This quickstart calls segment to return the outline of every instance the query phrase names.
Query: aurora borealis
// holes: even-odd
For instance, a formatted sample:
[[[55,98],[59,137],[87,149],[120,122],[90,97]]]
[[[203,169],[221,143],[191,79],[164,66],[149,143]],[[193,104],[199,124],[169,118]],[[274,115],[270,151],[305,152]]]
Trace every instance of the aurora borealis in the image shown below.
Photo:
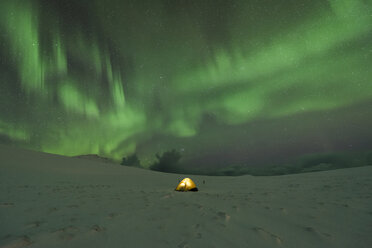
[[[137,152],[145,165],[157,152],[175,148],[183,153],[184,161],[196,166],[210,166],[232,163],[263,164],[309,153],[360,150],[372,150],[372,2],[364,0],[296,0],[276,1],[240,0],[145,0],[141,1],[99,0],[24,1],[18,0],[0,1],[0,63],[0,142],[62,155],[98,154],[116,159]]]

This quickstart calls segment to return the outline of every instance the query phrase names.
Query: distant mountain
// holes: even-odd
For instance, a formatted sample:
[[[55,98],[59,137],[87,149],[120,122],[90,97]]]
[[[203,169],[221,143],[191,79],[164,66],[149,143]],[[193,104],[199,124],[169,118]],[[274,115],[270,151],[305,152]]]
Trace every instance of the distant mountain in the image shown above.
[[[119,164],[119,163],[108,158],[102,157],[96,154],[87,154],[83,155],[73,156],[75,158],[90,160],[92,161],[99,162],[114,164]]]

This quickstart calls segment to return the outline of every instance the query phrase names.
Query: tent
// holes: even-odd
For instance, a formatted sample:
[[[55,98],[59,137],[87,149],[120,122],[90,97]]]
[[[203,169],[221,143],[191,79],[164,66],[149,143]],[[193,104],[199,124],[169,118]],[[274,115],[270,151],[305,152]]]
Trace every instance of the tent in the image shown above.
[[[195,183],[189,178],[184,178],[178,185],[175,190],[178,191],[198,191],[198,188],[197,188]]]

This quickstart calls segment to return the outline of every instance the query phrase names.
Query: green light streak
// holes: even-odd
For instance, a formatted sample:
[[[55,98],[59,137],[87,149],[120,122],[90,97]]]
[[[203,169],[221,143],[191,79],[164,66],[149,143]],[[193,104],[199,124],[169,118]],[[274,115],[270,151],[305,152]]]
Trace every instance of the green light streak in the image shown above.
[[[59,96],[63,104],[68,111],[71,111],[77,113],[86,115],[88,117],[99,117],[99,110],[97,106],[93,100],[86,97],[82,94],[73,86],[75,84],[72,82],[65,82],[60,88],[59,92]]]
[[[111,91],[112,97],[116,106],[120,108],[124,106],[125,104],[125,98],[124,94],[123,85],[120,73],[118,72],[114,72],[112,68],[111,62],[108,57],[107,59],[106,57],[106,68],[107,78],[111,86]]]
[[[14,125],[4,122],[0,120],[0,135],[4,135],[12,139],[12,140],[21,141],[29,141],[30,139],[30,137],[28,133],[24,129],[17,127],[14,126]]]
[[[13,59],[18,65],[21,81],[24,88],[28,91],[42,91],[44,88],[44,69],[39,55],[40,53],[40,47],[38,35],[38,25],[37,14],[35,10],[31,8],[30,3],[17,1],[3,1],[0,5],[1,24],[7,35]]]
[[[53,50],[54,58],[50,64],[50,72],[47,74],[52,74],[52,75],[56,74],[61,76],[62,75],[67,75],[68,72],[67,67],[67,63],[66,52],[59,37],[55,37],[55,38]]]
[[[223,49],[218,49],[213,59],[204,67],[200,67],[179,76],[172,82],[172,89],[180,94],[196,94],[203,91],[218,92],[219,89],[226,89],[223,94],[216,97],[214,103],[210,103],[204,110],[218,113],[220,118],[231,124],[241,123],[263,115],[275,117],[294,114],[299,112],[331,109],[343,106],[352,102],[359,101],[372,97],[372,85],[368,80],[372,75],[370,69],[360,70],[360,61],[370,62],[370,57],[360,51],[347,51],[348,44],[354,41],[359,37],[372,32],[372,16],[369,11],[371,6],[364,5],[362,1],[348,1],[330,1],[334,13],[324,11],[316,17],[309,21],[300,25],[285,35],[281,35],[273,39],[271,45],[261,46],[260,50],[254,51],[248,46],[237,44],[231,54]],[[272,105],[271,110],[264,106],[271,102],[272,95],[291,88],[295,88],[307,94],[301,94],[291,102],[286,100],[282,103]],[[338,88],[339,83],[345,81],[352,83]],[[355,92],[353,99],[349,97],[351,92]],[[308,97],[306,95],[317,95],[314,97]],[[347,49],[339,51],[343,46]],[[333,91],[330,95],[329,89]]]
[[[129,138],[133,135],[137,134],[143,131],[145,123],[145,116],[138,111],[127,106],[122,111],[105,113],[102,112],[99,119],[73,120],[69,123],[68,128],[54,129],[50,130],[48,139],[44,141],[42,148],[43,151],[51,153],[67,155],[72,156],[82,154],[89,154],[93,153],[111,157],[120,161],[124,153],[132,154],[135,150],[136,144],[133,142],[121,147],[121,149],[117,149],[123,141]]]
[[[221,41],[218,34],[211,31],[210,22],[194,13],[178,14],[176,18],[156,4],[152,16],[137,16],[128,12],[122,21],[125,25],[113,23],[106,15],[99,16],[97,21],[102,21],[105,32],[88,33],[79,26],[65,28],[56,21],[46,25],[50,32],[43,34],[40,25],[42,9],[35,1],[15,1],[0,2],[0,27],[3,34],[1,40],[9,57],[6,61],[16,74],[17,78],[10,72],[4,78],[13,80],[22,90],[18,96],[24,104],[23,108],[36,113],[34,119],[27,120],[25,129],[21,128],[15,117],[0,116],[0,133],[17,140],[29,140],[33,131],[42,135],[36,142],[44,151],[67,155],[76,155],[86,153],[97,153],[119,159],[126,153],[134,152],[138,143],[150,138],[154,134],[189,138],[199,135],[199,128],[204,114],[213,115],[219,121],[232,125],[246,123],[260,119],[272,119],[309,112],[332,110],[364,101],[372,98],[372,52],[372,43],[366,42],[372,31],[371,1],[331,0],[305,18],[297,17],[296,22],[272,34],[264,30],[252,36],[248,29],[255,26],[257,18],[246,1],[235,1],[242,6],[237,13],[226,18],[231,27],[226,25],[227,33],[231,36]],[[36,130],[40,121],[46,122],[46,130]],[[115,63],[116,59],[126,60],[128,68]],[[5,99],[12,99],[13,90],[9,90]],[[112,49],[111,39],[115,40],[118,50]],[[246,15],[252,17],[253,23],[247,23]],[[131,12],[142,7],[133,4]],[[272,24],[276,22],[268,15],[268,22]],[[106,11],[115,10],[115,6],[108,6]],[[97,6],[107,5],[97,0]],[[269,5],[257,4],[272,10]],[[43,44],[44,38],[51,44]],[[138,24],[134,29],[131,23]],[[280,17],[286,18],[288,13]]]

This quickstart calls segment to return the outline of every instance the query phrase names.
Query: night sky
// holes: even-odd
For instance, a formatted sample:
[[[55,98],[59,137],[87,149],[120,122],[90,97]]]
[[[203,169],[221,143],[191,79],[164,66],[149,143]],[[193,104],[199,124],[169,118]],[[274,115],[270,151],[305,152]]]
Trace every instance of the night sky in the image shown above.
[[[243,0],[239,1],[221,0],[78,0],[41,1],[1,0],[0,5],[0,143],[63,155],[96,154],[116,159],[136,152],[145,166],[154,158],[154,154],[175,148],[182,153],[184,163],[190,166],[222,166],[232,164],[261,165],[284,161],[300,155],[318,153],[372,150],[372,0]]]

